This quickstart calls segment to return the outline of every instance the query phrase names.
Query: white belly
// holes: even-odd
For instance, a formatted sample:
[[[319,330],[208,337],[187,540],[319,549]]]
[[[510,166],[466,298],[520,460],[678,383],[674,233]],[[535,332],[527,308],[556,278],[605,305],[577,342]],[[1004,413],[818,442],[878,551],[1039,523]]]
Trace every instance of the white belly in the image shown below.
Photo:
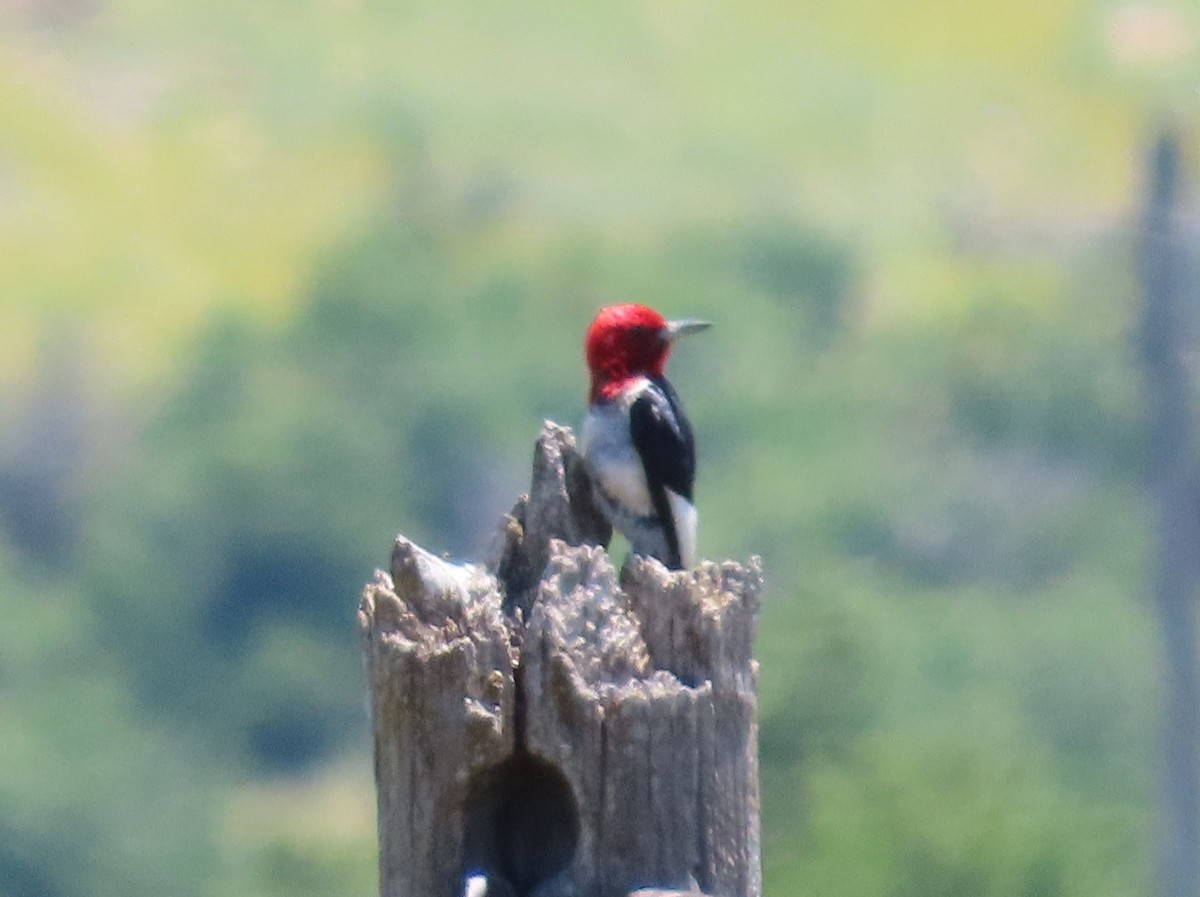
[[[631,512],[642,515],[652,515],[654,511],[642,462],[633,444],[629,429],[629,407],[649,382],[643,382],[640,386],[627,390],[615,401],[596,406],[590,409],[582,427],[581,450],[590,475],[607,496]]]

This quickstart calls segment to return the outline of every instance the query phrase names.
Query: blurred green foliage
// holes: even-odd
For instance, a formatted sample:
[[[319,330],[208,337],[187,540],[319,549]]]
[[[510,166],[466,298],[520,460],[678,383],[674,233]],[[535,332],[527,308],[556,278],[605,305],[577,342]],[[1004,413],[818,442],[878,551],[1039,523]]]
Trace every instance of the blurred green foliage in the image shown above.
[[[1155,699],[1153,631],[1142,604],[1141,425],[1127,333],[1135,310],[1126,219],[1146,112],[1174,111],[1197,75],[1195,14],[1181,5],[1109,7],[1070,2],[897,8],[873,1],[799,10],[783,4],[395,5],[332,0],[303,7],[27,3],[2,10],[0,196],[0,665],[0,897],[368,895],[374,886],[373,808],[363,683],[352,621],[357,592],[401,530],[435,550],[477,558],[526,479],[540,419],[579,422],[584,397],[581,334],[600,303],[630,299],[717,323],[670,364],[698,431],[703,555],[764,555],[768,581],[760,639],[765,882],[768,894],[1123,896],[1148,887]]]

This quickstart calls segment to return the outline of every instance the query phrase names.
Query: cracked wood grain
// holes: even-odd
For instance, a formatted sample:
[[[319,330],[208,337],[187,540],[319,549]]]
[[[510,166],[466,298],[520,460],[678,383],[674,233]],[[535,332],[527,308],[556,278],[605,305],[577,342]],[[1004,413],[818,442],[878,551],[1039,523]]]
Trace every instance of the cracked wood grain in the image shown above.
[[[469,876],[483,874],[491,892],[530,897],[620,897],[632,893],[708,894],[717,897],[761,897],[756,678],[752,649],[762,580],[760,563],[702,563],[691,571],[669,571],[656,561],[631,555],[618,573],[604,548],[611,532],[591,503],[591,491],[570,430],[547,423],[535,450],[531,490],[503,520],[491,560],[485,565],[452,565],[398,536],[389,573],[380,572],[364,591],[358,618],[370,686],[377,783],[381,897],[459,897]]]

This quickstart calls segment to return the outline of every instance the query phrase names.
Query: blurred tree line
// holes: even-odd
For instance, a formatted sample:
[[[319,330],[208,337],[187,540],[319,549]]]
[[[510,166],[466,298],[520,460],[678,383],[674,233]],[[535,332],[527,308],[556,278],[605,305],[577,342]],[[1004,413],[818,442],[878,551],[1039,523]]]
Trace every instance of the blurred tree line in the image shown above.
[[[870,326],[869,287],[854,243],[788,215],[668,232],[641,252],[580,232],[532,248],[498,187],[485,202],[477,192],[402,202],[324,257],[288,318],[269,323],[227,312],[211,322],[150,411],[95,404],[69,341],[47,340],[39,388],[9,406],[0,459],[4,625],[0,633],[0,876],[5,896],[369,893],[373,844],[300,850],[282,838],[239,852],[229,846],[228,795],[249,781],[293,781],[364,753],[367,740],[360,665],[350,623],[357,592],[399,529],[436,549],[476,557],[524,481],[531,442],[543,415],[576,424],[586,390],[578,342],[594,308],[614,296],[716,320],[712,344],[679,354],[672,368],[700,429],[702,546],[710,557],[763,552],[771,583],[761,639],[766,859],[769,892],[858,895],[1126,895],[1145,884],[1152,687],[1145,624],[1134,602],[1143,552],[1136,506],[1141,451],[1123,334],[1128,278],[1125,237],[1017,269],[967,257],[960,266],[961,310],[917,325]]]
[[[671,360],[672,372],[699,432],[700,553],[711,558],[762,553],[769,581],[759,641],[766,893],[852,897],[1128,897],[1153,885],[1157,655],[1147,592],[1146,450],[1132,335],[1138,295],[1130,220],[1145,123],[1173,111],[1194,116],[1199,20],[1181,0],[924,4],[374,4],[336,0],[298,6],[25,1],[0,5],[0,759],[0,897],[323,897],[374,893],[373,794],[353,606],[398,529],[433,549],[476,558],[527,477],[531,444],[543,416],[577,424],[586,390],[579,341],[597,306],[631,299],[717,324]]]

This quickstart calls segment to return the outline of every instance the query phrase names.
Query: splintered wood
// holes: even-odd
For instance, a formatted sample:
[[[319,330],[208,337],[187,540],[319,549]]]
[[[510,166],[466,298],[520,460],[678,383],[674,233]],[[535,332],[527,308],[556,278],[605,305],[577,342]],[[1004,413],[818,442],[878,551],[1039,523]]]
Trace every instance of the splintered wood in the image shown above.
[[[603,547],[611,533],[591,501],[591,488],[570,430],[547,423],[536,447],[532,488],[505,519],[488,565],[453,565],[398,537],[389,573],[379,572],[364,592],[358,616],[371,691],[378,804],[381,897],[458,897],[469,892],[501,897],[623,897],[631,892],[761,897],[756,666],[752,651],[762,577],[757,557],[746,565],[704,562],[691,571],[669,571],[656,561],[630,555],[619,575]]]

